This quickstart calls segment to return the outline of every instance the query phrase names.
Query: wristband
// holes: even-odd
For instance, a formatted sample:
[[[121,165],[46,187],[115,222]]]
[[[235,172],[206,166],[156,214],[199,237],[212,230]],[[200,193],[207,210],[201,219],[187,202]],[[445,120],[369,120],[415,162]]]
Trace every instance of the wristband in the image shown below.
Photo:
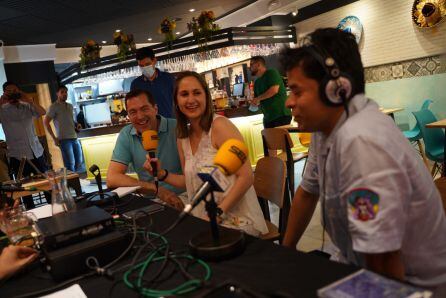
[[[157,180],[161,181],[164,181],[167,177],[169,173],[167,169],[164,169],[165,173],[162,177]]]

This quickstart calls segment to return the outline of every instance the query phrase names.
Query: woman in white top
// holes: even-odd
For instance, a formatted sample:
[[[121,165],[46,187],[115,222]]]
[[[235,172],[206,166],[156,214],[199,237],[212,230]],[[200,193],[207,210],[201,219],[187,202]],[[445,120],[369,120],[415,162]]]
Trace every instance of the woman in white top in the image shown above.
[[[174,99],[177,121],[177,143],[179,155],[184,175],[168,173],[164,170],[159,170],[157,177],[178,188],[186,188],[188,196],[186,204],[190,201],[202,183],[197,174],[203,166],[213,165],[213,160],[217,151],[223,143],[229,139],[234,138],[243,141],[243,138],[237,128],[227,118],[215,115],[213,111],[212,100],[207,84],[199,74],[194,72],[183,72],[177,78]],[[267,228],[253,185],[253,175],[249,160],[234,174],[228,177],[231,186],[223,193],[215,192],[214,196],[222,213],[219,217],[219,221],[222,225],[242,230],[249,234],[257,236],[268,232]],[[207,219],[203,201],[191,213],[196,216]],[[146,161],[144,167],[151,172],[150,162]]]

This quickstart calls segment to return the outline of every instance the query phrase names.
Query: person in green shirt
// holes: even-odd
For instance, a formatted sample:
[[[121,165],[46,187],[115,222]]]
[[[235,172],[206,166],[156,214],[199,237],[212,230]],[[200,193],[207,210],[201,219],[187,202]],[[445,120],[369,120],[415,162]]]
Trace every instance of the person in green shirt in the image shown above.
[[[276,69],[267,69],[264,58],[260,56],[255,56],[250,59],[250,66],[251,74],[257,77],[254,84],[254,97],[252,101],[252,104],[259,105],[264,115],[263,123],[265,128],[271,128],[283,125],[289,124],[292,118],[290,109],[285,107],[285,102],[287,98],[286,90],[282,78]]]

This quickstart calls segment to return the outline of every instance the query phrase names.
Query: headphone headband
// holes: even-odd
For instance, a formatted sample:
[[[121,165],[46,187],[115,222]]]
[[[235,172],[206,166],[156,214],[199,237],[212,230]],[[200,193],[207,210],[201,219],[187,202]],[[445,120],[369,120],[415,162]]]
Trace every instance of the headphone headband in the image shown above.
[[[311,43],[301,47],[306,51],[322,66],[326,74],[320,84],[320,97],[327,105],[332,106],[346,105],[346,101],[351,98],[352,90],[352,81],[348,75],[341,72],[335,59],[316,45]]]

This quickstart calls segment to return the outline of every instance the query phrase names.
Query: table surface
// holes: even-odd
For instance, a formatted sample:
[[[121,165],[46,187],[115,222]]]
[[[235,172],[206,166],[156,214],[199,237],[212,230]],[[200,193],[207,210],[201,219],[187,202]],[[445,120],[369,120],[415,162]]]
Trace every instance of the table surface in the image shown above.
[[[29,195],[35,193],[42,191],[47,191],[51,190],[51,186],[48,180],[49,179],[45,179],[41,178],[28,182],[22,184],[22,187],[33,187],[38,188],[34,191],[23,191],[15,192],[13,193],[13,197],[14,199]],[[74,172],[69,172],[71,173],[67,173],[67,180],[75,179],[79,179],[79,175],[78,174]]]
[[[390,115],[388,114],[392,114],[396,112],[402,111],[405,109],[401,108],[383,108],[385,109],[380,109],[380,111],[384,113]]]
[[[288,130],[290,132],[299,132],[299,130],[297,126],[294,126],[294,122],[293,124],[291,124],[279,126],[276,128],[280,128]],[[380,111],[388,115],[404,110],[403,108],[391,108],[387,109],[380,109]]]
[[[230,260],[219,262],[208,262],[212,271],[210,285],[217,285],[229,280],[245,286],[260,293],[270,295],[282,293],[282,297],[317,297],[316,290],[356,271],[356,267],[336,263],[315,255],[299,252],[295,250],[283,247],[268,241],[261,240],[248,236],[246,249],[242,255]],[[51,287],[56,285],[48,273],[43,272],[39,265],[34,265],[18,276],[13,277],[0,287],[0,297],[9,297]],[[188,217],[166,236],[173,250],[184,250],[189,239],[200,231],[209,229],[209,223],[193,217]],[[109,297],[109,291],[114,281],[104,277],[94,276],[78,282],[85,293],[89,297]],[[178,215],[178,212],[170,208],[153,215],[153,231],[162,231],[168,227]],[[122,283],[117,283],[110,297],[139,297],[137,293],[129,289]],[[134,209],[148,204],[148,199],[133,198],[131,204],[127,205],[125,209]],[[183,282],[181,275],[174,275],[166,282],[171,284],[175,280]],[[189,295],[195,297],[201,293],[206,292],[206,287]],[[116,266],[121,266],[130,260],[132,256],[129,256],[123,261]],[[117,275],[115,279],[119,281],[123,275]]]
[[[425,126],[428,128],[446,128],[446,119],[443,119],[432,123],[430,123]]]

